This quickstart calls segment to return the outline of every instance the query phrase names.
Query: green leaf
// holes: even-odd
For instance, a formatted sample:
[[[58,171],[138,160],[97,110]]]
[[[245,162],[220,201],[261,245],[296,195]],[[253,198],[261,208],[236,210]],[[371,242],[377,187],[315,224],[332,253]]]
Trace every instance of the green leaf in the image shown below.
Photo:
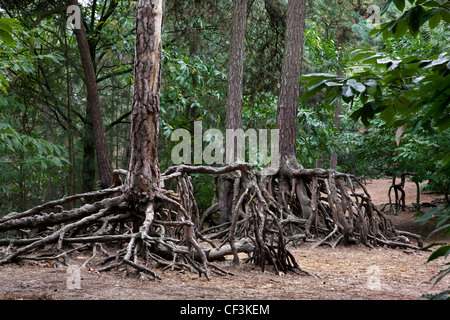
[[[365,104],[368,100],[369,97],[366,91],[364,91],[360,96],[361,103]]]
[[[427,261],[428,262],[432,261],[440,257],[448,258],[447,257],[449,254],[450,256],[450,245],[445,245],[447,246],[443,246],[435,250],[429,257]]]
[[[423,67],[426,68],[430,68],[438,65],[447,64],[449,61],[449,59],[444,57],[443,58],[439,58],[435,60],[433,60],[428,64],[425,66]]]
[[[325,84],[327,87],[331,87],[340,86],[343,84],[341,83],[330,81],[326,81]]]
[[[374,63],[380,58],[382,58],[382,56],[378,54],[373,54],[371,55],[360,59],[360,62],[364,62],[366,64],[370,64]]]
[[[335,79],[338,77],[337,76],[333,74],[321,73],[315,73],[313,74],[307,74],[300,77],[299,81],[302,82],[308,82],[309,84],[316,83],[323,80],[327,79],[332,80],[330,79]]]
[[[422,4],[424,7],[440,7],[440,4],[438,2],[434,1],[427,1],[426,3]]]
[[[443,225],[439,227],[438,227],[432,231],[428,237],[428,238],[437,233],[443,230],[447,230],[444,232],[444,236],[449,233],[450,228],[450,224],[446,224],[444,225]]]
[[[422,297],[429,300],[450,300],[450,290],[445,290],[437,294],[424,294],[420,297]]]
[[[399,11],[403,12],[403,11],[405,7],[405,0],[393,0],[394,3],[396,7]]]
[[[368,87],[377,87],[378,85],[377,81],[373,80],[368,80],[364,82],[364,85]]]
[[[392,59],[388,58],[380,58],[382,59],[377,59],[377,64],[385,64],[392,63],[393,61]]]
[[[340,90],[340,87],[338,86],[332,86],[334,87],[330,87],[326,90],[324,98],[325,100],[329,100],[331,105],[332,104],[333,104],[336,99],[338,98],[338,94]],[[328,85],[328,82],[327,83]]]
[[[390,0],[386,2],[381,9],[380,13],[381,13],[382,16],[387,10],[393,1],[394,0]]]
[[[376,108],[380,103],[379,101],[371,101],[373,102],[368,102],[361,108],[352,113],[350,116],[354,121],[358,121],[356,120],[360,119],[366,127],[367,127],[371,126],[367,119],[372,119],[374,116],[374,104]]]
[[[4,42],[9,46],[14,46],[15,44],[15,42],[13,38],[10,33],[7,32],[3,30],[0,30],[0,39]]]
[[[366,87],[362,84],[353,79],[349,79],[347,82],[348,85],[353,89],[360,93],[364,92],[366,89]]]
[[[395,109],[392,107],[394,106],[389,106],[383,110],[380,114],[380,118],[385,121],[387,126],[388,126],[392,125],[395,120],[395,114],[396,116]]]
[[[341,92],[343,96],[343,97],[348,98],[354,97],[353,96],[354,94],[352,88],[349,86],[342,86],[341,91]]]
[[[2,30],[10,34],[14,33],[13,32],[13,29],[11,25],[6,23],[5,23],[3,19],[0,19],[0,30]]]
[[[367,89],[367,93],[372,96],[375,97],[383,96],[382,95],[382,91],[380,87],[381,86],[375,85],[377,86],[368,86]]]
[[[418,35],[420,28],[422,19],[421,19],[423,14],[425,10],[420,6],[416,6],[409,10],[410,14],[409,15],[408,22],[408,26],[412,36],[415,37]]]
[[[441,15],[438,13],[433,15],[429,18],[428,22],[430,29],[435,29],[439,24],[441,20]]]
[[[23,28],[23,27],[20,22],[21,21],[11,18],[1,18],[0,21],[2,24],[6,24],[12,26],[10,27],[16,28],[20,30],[24,29]]]
[[[399,19],[396,24],[394,32],[397,39],[403,37],[406,33],[408,29],[408,25],[407,21],[403,20],[404,19]]]
[[[449,154],[442,160],[440,165],[441,165],[440,171],[442,171],[444,169],[448,169],[446,168],[450,167],[450,154]]]
[[[436,242],[432,243],[426,246],[419,249],[421,251],[428,251],[428,249],[433,248],[431,247],[446,245],[446,243],[442,242]]]
[[[439,11],[442,19],[447,23],[450,23],[450,11],[447,9],[443,9]]]
[[[439,119],[436,123],[438,131],[439,132],[442,134],[445,131],[450,128],[450,115],[446,115],[441,119]]]
[[[394,60],[390,62],[387,65],[388,71],[391,71],[398,67],[401,62],[403,61],[400,60]]]
[[[376,54],[372,51],[362,51],[364,52],[359,52],[354,55],[354,56],[349,60],[353,62],[357,61],[360,61],[361,59],[369,57],[374,55]]]
[[[310,98],[315,95],[315,94],[321,90],[327,85],[324,84],[328,81],[327,80],[323,80],[317,83],[316,83],[309,87],[308,86],[305,92],[304,92],[300,98],[300,101],[304,101]]]

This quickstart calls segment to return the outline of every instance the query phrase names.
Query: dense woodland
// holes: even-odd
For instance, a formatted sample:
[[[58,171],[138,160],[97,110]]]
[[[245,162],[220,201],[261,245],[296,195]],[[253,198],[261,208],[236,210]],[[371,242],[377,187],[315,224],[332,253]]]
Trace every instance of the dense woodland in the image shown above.
[[[172,227],[191,226],[188,222],[170,220],[172,208],[195,212],[196,240],[204,226],[198,220],[212,226],[228,223],[232,226],[221,233],[235,255],[234,236],[262,227],[276,244],[272,246],[255,231],[253,261],[264,268],[266,259],[281,270],[298,267],[285,249],[281,229],[286,228],[291,239],[320,233],[330,237],[339,233],[345,243],[352,243],[355,237],[370,246],[382,241],[398,245],[398,238],[406,235],[394,230],[395,239],[389,237],[392,230],[385,215],[372,209],[370,197],[346,194],[343,185],[351,186],[364,178],[397,177],[397,184],[402,174],[415,182],[427,182],[424,188],[449,196],[450,186],[450,27],[450,6],[448,1],[323,0],[149,1],[93,0],[79,1],[82,17],[81,29],[68,24],[72,16],[67,7],[78,2],[60,0],[0,1],[0,219],[12,212],[22,212],[53,200],[98,190],[107,190],[125,183],[135,212],[146,217],[139,229],[148,233],[152,223],[148,218],[152,196],[142,201],[139,176],[134,180],[132,170],[148,160],[151,165],[148,174],[154,181],[168,179],[165,188],[177,191],[177,196],[161,195],[158,185],[149,187],[159,200],[173,207],[164,209],[170,221],[160,221],[155,230]],[[280,129],[281,171],[266,187],[253,184],[264,165],[258,162],[252,167],[238,163],[233,167],[188,166],[176,169],[170,155],[177,142],[170,139],[176,129],[185,129],[194,136],[194,121],[202,121],[203,129]],[[163,14],[160,57],[157,51],[152,57],[160,58],[160,78],[150,96],[152,112],[149,144],[141,147],[134,142],[145,137],[139,131],[137,108],[148,100],[137,90],[147,87],[139,72],[145,75],[159,64],[156,59],[148,66],[138,53],[139,40],[154,30],[137,25],[161,1]],[[424,221],[438,215],[441,229],[448,228],[449,214],[448,205],[421,217]],[[359,227],[356,219],[370,220],[373,213],[382,221],[382,240],[369,224]],[[123,198],[102,199],[99,214],[110,208],[124,210]],[[70,212],[90,201],[80,197],[60,210]],[[224,271],[205,263],[197,265],[186,256],[183,263],[189,262],[202,274],[208,266],[219,273]],[[124,261],[141,271],[136,255],[129,250]],[[202,256],[191,233],[186,241]],[[129,249],[137,239],[124,234],[122,240],[130,240]],[[28,235],[31,239],[42,231],[32,231]],[[241,172],[240,181],[236,183],[236,170]],[[163,263],[159,253],[152,258]],[[141,160],[144,148],[148,159]],[[323,226],[316,226],[322,217]],[[279,105],[293,105],[284,109]]]

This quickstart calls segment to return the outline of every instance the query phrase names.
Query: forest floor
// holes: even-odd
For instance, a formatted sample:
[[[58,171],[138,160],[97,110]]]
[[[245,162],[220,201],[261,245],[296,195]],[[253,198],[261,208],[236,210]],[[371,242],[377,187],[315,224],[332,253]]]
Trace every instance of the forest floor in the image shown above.
[[[271,300],[275,299],[290,300],[310,299],[319,300],[412,300],[421,299],[422,294],[437,293],[449,288],[450,278],[446,277],[434,287],[431,279],[442,267],[443,260],[427,263],[428,252],[380,247],[373,249],[360,245],[347,247],[339,246],[334,249],[328,246],[315,247],[315,243],[306,242],[290,248],[302,269],[312,274],[308,276],[292,274],[278,276],[269,268],[263,273],[258,268],[242,263],[237,267],[230,265],[231,258],[217,264],[234,274],[234,276],[213,276],[210,281],[193,273],[185,272],[155,270],[163,280],[142,280],[136,275],[128,277],[120,270],[98,273],[96,265],[89,265],[87,269],[81,269],[80,289],[71,289],[67,282],[69,276],[67,267],[61,264],[56,265],[51,262],[25,262],[0,266],[0,299],[15,300],[21,299],[90,300],[108,300],[112,299],[127,300],[161,300],[210,300],[214,299],[227,300]],[[434,228],[433,224],[422,226],[414,222],[414,212],[407,211],[390,217],[398,229],[421,234],[425,239]],[[375,204],[383,204],[388,202],[388,191],[391,179],[380,179],[367,182],[366,186]],[[406,205],[411,205],[416,199],[415,184],[406,182]],[[91,253],[71,257],[68,264],[81,266]],[[428,193],[421,193],[421,202],[428,202],[444,196]],[[449,242],[449,238],[444,239],[439,234],[425,241],[425,245],[437,241]]]

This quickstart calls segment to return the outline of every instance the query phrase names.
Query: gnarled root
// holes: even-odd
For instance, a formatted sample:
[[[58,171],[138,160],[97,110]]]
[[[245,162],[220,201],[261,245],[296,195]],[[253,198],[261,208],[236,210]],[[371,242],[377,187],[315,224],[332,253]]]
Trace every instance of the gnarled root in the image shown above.
[[[222,167],[194,166],[182,165],[170,168],[161,176],[162,184],[170,180],[176,180],[176,190],[166,190],[160,187],[151,198],[136,195],[130,196],[126,185],[95,192],[76,195],[53,201],[20,213],[11,213],[0,219],[0,232],[22,232],[26,238],[14,237],[0,239],[0,246],[8,247],[0,258],[0,264],[25,259],[67,260],[69,253],[92,248],[93,254],[83,265],[92,264],[98,247],[108,256],[101,263],[101,272],[120,267],[131,268],[159,280],[159,276],[152,270],[152,264],[169,269],[187,269],[210,278],[212,273],[223,275],[231,274],[211,262],[233,254],[233,264],[240,264],[240,253],[246,253],[250,257],[245,261],[254,263],[264,271],[269,264],[276,273],[299,272],[308,273],[302,270],[287,246],[290,241],[295,245],[299,240],[311,240],[320,235],[325,238],[318,245],[333,241],[332,247],[339,244],[362,243],[368,246],[385,245],[394,247],[417,248],[409,242],[408,237],[416,238],[418,245],[422,246],[420,236],[395,229],[390,220],[371,201],[370,196],[362,183],[354,176],[328,170],[285,167],[273,176],[265,176],[255,173],[248,163],[236,163]],[[236,176],[231,217],[231,221],[204,230],[200,229],[207,216],[199,214],[189,174],[207,174],[215,176],[232,173]],[[94,202],[85,204],[78,208],[65,210],[60,207],[81,199]],[[109,248],[117,248],[116,254],[110,254],[99,244],[107,244]],[[217,238],[221,238],[221,243],[217,243]]]

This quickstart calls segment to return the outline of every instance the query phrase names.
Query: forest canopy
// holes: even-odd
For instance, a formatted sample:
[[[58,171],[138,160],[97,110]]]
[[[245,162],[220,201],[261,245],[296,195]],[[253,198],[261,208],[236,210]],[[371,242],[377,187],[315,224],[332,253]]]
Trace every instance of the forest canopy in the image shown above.
[[[313,74],[305,79],[315,88],[302,96],[298,111],[297,156],[302,166],[314,168],[317,159],[323,159],[326,168],[332,152],[339,154],[338,168],[342,171],[372,177],[415,171],[420,181],[428,180],[430,189],[445,192],[448,187],[448,170],[439,171],[439,164],[448,164],[448,85],[438,79],[437,73],[446,71],[448,61],[448,8],[435,1],[428,1],[415,8],[407,1],[382,2],[356,1],[309,1],[307,8],[302,74]],[[62,1],[1,1],[0,31],[2,63],[0,67],[1,145],[1,172],[2,212],[26,208],[44,201],[79,192],[93,190],[98,179],[92,130],[86,103],[86,89],[81,77],[82,69],[73,33],[65,28],[69,15],[57,11]],[[193,120],[202,120],[204,128],[225,129],[227,86],[228,44],[230,40],[231,1],[214,1],[204,4],[193,1],[171,1],[166,3],[163,33],[163,48],[160,157],[163,169],[170,166],[170,152],[175,144],[169,140],[174,129],[183,128],[193,133]],[[81,5],[93,61],[112,167],[125,168],[128,160],[129,114],[133,82],[132,67],[134,55],[134,13],[136,2],[120,1],[83,1]],[[242,101],[243,128],[275,129],[276,105],[280,83],[287,4],[282,1],[249,1],[247,12],[248,22],[245,41],[244,82]],[[380,29],[371,28],[366,11],[368,5],[378,5],[382,10]],[[212,194],[206,181],[199,180],[197,187],[200,204],[207,205]],[[340,127],[336,130],[333,118],[336,92],[343,101]],[[344,71],[345,81],[315,74],[337,74]],[[380,30],[385,40],[377,35]],[[318,91],[327,86],[327,92]]]

